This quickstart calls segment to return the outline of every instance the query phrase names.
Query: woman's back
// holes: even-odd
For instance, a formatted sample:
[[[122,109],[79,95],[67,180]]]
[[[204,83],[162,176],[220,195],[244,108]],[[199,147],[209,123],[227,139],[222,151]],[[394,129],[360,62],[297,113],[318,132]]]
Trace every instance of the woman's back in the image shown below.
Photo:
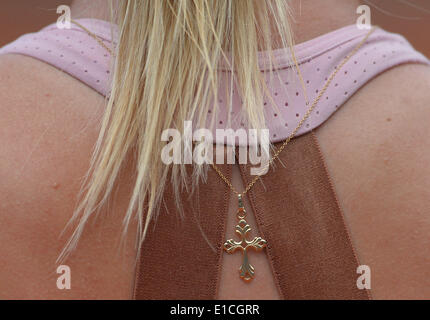
[[[105,99],[78,81],[50,66],[31,58],[17,55],[0,56],[2,84],[1,89],[2,132],[1,183],[2,194],[1,205],[1,272],[1,298],[72,298],[77,299],[84,298],[127,298],[131,296],[135,255],[133,234],[125,251],[120,251],[117,242],[120,238],[122,214],[107,217],[89,229],[85,234],[78,254],[66,263],[71,269],[72,290],[59,291],[55,282],[60,275],[56,273],[58,265],[56,261],[67,237],[59,237],[72,215],[80,185],[88,167],[89,160],[98,131],[100,114],[105,106]],[[127,200],[122,194],[128,188],[121,188],[113,213],[123,212]]]
[[[91,153],[100,128],[100,117],[105,107],[104,98],[77,80],[35,59],[17,55],[0,55],[0,75],[3,83],[0,89],[1,126],[0,142],[3,147],[1,166],[0,255],[4,258],[0,264],[0,294],[5,298],[132,298],[135,278],[135,264],[134,235],[131,231],[123,251],[118,245],[124,212],[127,208],[133,184],[132,158],[127,162],[129,166],[123,170],[114,199],[97,224],[89,223],[76,251],[67,262],[72,271],[72,291],[59,291],[56,286],[56,259],[65,242],[58,240],[61,231],[69,220],[76,204],[76,196],[89,164]],[[372,294],[374,298],[428,298],[428,236],[429,226],[428,209],[429,161],[430,156],[427,126],[430,77],[429,67],[419,65],[405,65],[386,72],[369,82],[328,119],[314,130],[329,175],[360,263],[371,267],[372,275]],[[226,256],[220,278],[218,298],[280,298],[266,255],[253,255],[252,259],[258,274],[258,280],[242,290],[232,290],[242,284],[234,272],[241,257]],[[229,207],[227,231],[236,223],[234,215],[235,204],[233,199]],[[240,191],[244,188],[236,167],[231,181]],[[253,226],[258,225],[249,213],[248,223]]]

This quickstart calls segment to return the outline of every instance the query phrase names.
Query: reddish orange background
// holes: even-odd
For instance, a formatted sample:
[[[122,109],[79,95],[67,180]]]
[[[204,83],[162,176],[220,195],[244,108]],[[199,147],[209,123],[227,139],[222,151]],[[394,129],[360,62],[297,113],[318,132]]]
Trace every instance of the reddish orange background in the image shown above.
[[[43,27],[49,24],[56,22],[58,16],[56,12],[57,7],[62,4],[69,5],[73,0],[0,0],[0,47],[14,40],[21,35],[26,33],[38,31]]]
[[[387,30],[402,34],[420,51],[430,57],[430,0],[368,0],[362,2],[369,5],[372,9],[372,24],[378,25]],[[0,0],[0,46],[12,41],[22,34],[36,31],[45,26],[56,21],[57,17],[56,11],[56,7],[63,4],[69,5],[72,0]]]

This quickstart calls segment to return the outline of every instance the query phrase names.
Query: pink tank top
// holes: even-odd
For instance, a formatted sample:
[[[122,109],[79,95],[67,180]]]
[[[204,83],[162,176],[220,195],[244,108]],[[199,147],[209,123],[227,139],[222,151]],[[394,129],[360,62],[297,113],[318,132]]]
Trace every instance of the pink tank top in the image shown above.
[[[112,59],[108,51],[78,26],[73,24],[71,29],[58,29],[55,23],[36,33],[24,35],[15,41],[0,49],[0,54],[21,54],[41,60],[65,72],[86,84],[105,97],[109,91]],[[412,47],[404,37],[377,28],[360,49],[344,66],[337,74],[316,107],[295,136],[301,135],[319,126],[337,110],[359,89],[376,76],[389,69],[402,64],[409,63],[430,64],[427,58]],[[312,102],[338,64],[358,45],[368,32],[368,30],[360,30],[354,25],[350,25],[318,37],[295,46],[295,53],[303,78],[308,99]],[[278,142],[287,138],[299,123],[308,108],[303,88],[289,59],[288,49],[279,49],[274,51],[275,60],[273,81],[268,84],[276,108],[268,98],[264,105],[271,142]],[[232,108],[227,107],[222,97],[219,98],[220,110],[216,124],[218,128],[224,128],[230,116],[232,129],[237,129],[244,125],[237,116],[241,109],[241,101],[238,95],[234,93]],[[116,27],[105,21],[94,19],[81,19],[77,21],[90,30],[109,47],[117,32]],[[269,63],[266,53],[262,52],[259,55],[259,64],[262,72],[268,71]],[[221,76],[228,77],[228,72],[224,72]],[[270,74],[266,72],[267,82]]]

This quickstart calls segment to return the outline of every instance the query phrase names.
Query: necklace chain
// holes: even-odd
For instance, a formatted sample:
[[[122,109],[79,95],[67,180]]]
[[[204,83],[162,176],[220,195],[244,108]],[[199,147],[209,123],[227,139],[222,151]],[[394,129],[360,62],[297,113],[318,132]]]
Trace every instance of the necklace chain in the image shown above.
[[[369,37],[376,29],[372,28],[355,48],[344,59],[334,70],[317,96],[297,126],[282,144],[275,152],[271,159],[266,164],[262,169],[266,169],[278,158],[280,154],[296,134],[297,132],[310,115],[336,75],[357,51],[362,47]],[[228,186],[232,192],[239,196],[245,195],[254,185],[259,180],[260,176],[256,175],[241,193],[235,188],[229,180],[213,162],[211,166],[219,176]],[[89,30],[75,20],[70,20],[76,25],[85,31],[90,36],[93,38],[105,49],[113,56],[115,56],[113,51],[109,47],[104,44],[102,40]]]
[[[101,46],[111,54],[111,56],[115,56],[114,52],[98,37],[92,32],[87,28],[78,22],[72,19],[71,20],[72,24],[73,23],[83,30],[90,36],[96,40],[99,44]]]
[[[369,37],[376,29],[372,28],[366,35],[358,45],[352,50],[350,54],[346,56],[344,60],[337,66],[328,79],[320,92],[297,126],[282,144],[275,152],[272,158],[266,164],[261,170],[264,171],[278,158],[280,154],[295,135],[312,112],[334,78],[338,72],[363,45]],[[212,163],[211,166],[224,182],[228,185],[232,192],[239,196],[244,195],[253,187],[255,183],[259,180],[260,176],[256,175],[241,193],[236,189],[225,175],[221,171],[216,165]]]

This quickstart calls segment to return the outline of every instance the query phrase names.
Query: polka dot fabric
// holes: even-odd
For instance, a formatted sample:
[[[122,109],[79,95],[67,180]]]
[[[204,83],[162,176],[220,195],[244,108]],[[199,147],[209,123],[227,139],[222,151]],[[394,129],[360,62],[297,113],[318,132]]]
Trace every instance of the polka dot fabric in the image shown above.
[[[295,129],[337,66],[351,53],[367,34],[370,30],[360,30],[355,25],[351,25],[294,46],[295,53],[303,79],[304,87],[300,81],[296,69],[292,64],[288,50],[284,49],[275,50],[273,55],[274,65],[272,78],[269,73],[270,67],[269,60],[266,53],[259,53],[260,70],[264,72],[270,93],[266,97],[264,104],[266,122],[272,142],[278,142],[286,139]],[[310,115],[295,135],[298,136],[306,133],[322,124],[335,112],[358,90],[375,77],[387,70],[396,66],[407,63],[415,63],[430,64],[429,60],[419,52],[415,51],[405,38],[399,35],[387,32],[381,29],[377,29],[359,50],[343,67],[336,75]],[[232,98],[233,103],[231,107],[225,104],[223,97],[219,97],[220,108],[229,112],[221,112],[216,122],[217,128],[223,128],[225,123],[232,123],[231,127],[236,130],[241,127],[247,128],[240,114],[242,102],[239,96],[235,93]],[[220,92],[226,92],[226,87],[230,86],[230,73],[225,71],[220,82],[225,85],[220,87]]]
[[[32,57],[47,63],[65,72],[86,84],[104,96],[108,94],[110,85],[111,65],[112,59],[108,51],[104,48],[92,37],[78,26],[72,24],[71,29],[58,29],[55,23],[36,33],[24,35],[15,41],[0,49],[0,54],[5,54],[10,53],[21,54]],[[78,22],[96,34],[98,38],[104,42],[109,49],[112,45],[112,38],[116,36],[116,29],[111,27],[110,23],[104,21],[92,19],[80,19]]]
[[[366,35],[369,30],[359,30],[354,24],[334,31],[295,46],[295,52],[304,83],[300,82],[296,71],[292,66],[288,49],[278,49],[273,52],[274,64],[270,66],[267,53],[263,52],[259,53],[259,65],[266,78],[270,93],[267,95],[263,106],[272,142],[279,142],[287,138],[296,127],[309,107],[306,102],[306,95],[310,104],[315,99],[329,77],[335,69]],[[54,23],[37,33],[26,35],[0,49],[0,54],[13,53],[30,56],[52,65],[78,79],[104,96],[109,93],[112,57],[97,41],[80,28],[72,24],[72,28],[59,30]],[[296,135],[301,135],[321,125],[357,91],[373,78],[391,68],[406,63],[430,64],[427,58],[415,50],[402,36],[377,29],[359,50],[343,67],[337,74],[313,111]],[[223,96],[218,97],[219,110],[216,122],[216,128],[230,127],[234,129],[247,128],[241,116],[242,103],[236,89],[230,100]],[[118,31],[109,22],[93,19],[80,19],[79,23],[95,33],[109,48]],[[230,85],[230,72],[221,64],[220,71],[220,92],[226,92]],[[272,79],[268,71],[271,67],[274,72]]]

